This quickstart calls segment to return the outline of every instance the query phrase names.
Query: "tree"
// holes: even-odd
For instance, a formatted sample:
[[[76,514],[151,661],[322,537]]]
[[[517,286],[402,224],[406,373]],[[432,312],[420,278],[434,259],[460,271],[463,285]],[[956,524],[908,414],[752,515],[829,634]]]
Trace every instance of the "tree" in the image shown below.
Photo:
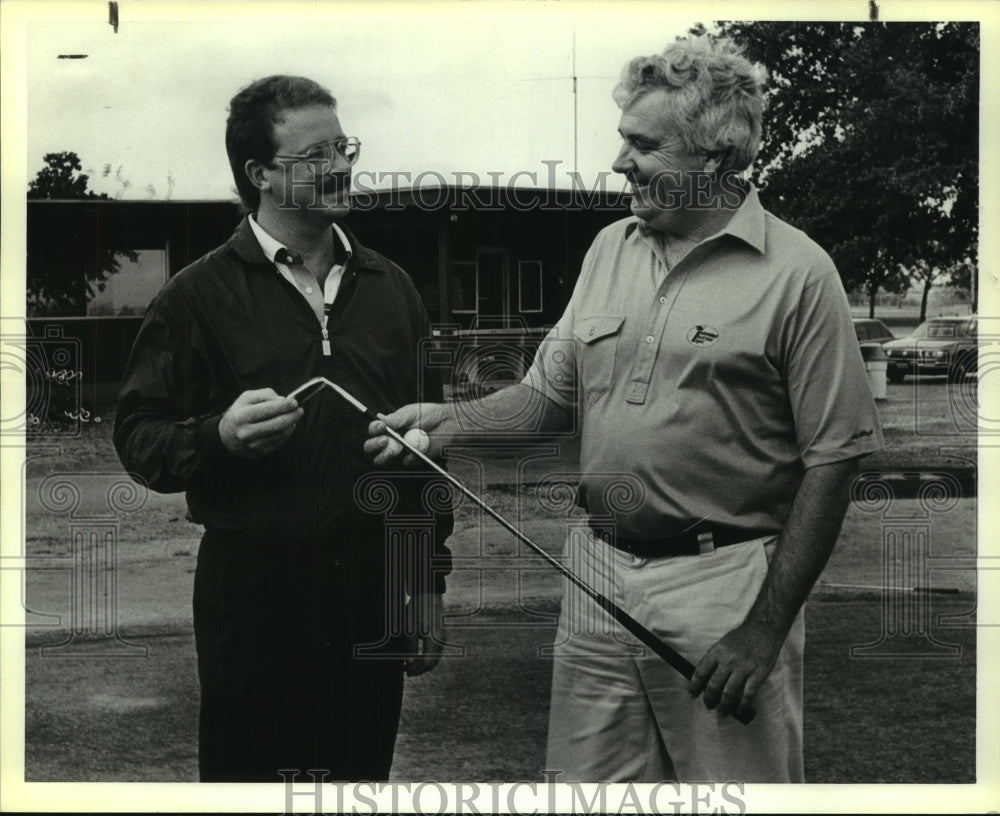
[[[86,315],[88,303],[98,291],[103,291],[108,277],[120,271],[123,258],[135,263],[139,256],[135,251],[100,247],[96,233],[80,235],[51,235],[28,231],[26,296],[28,316]],[[27,199],[84,199],[107,200],[109,196],[86,190],[89,177],[81,172],[82,168],[79,158],[74,152],[47,153],[44,157],[45,166],[28,185]]]
[[[948,281],[956,294],[968,299],[973,315],[978,311],[979,299],[977,268],[970,258],[966,258],[953,266],[948,271]]]
[[[923,323],[926,318],[928,300],[930,292],[935,282],[941,277],[945,270],[938,266],[932,264],[924,259],[919,259],[911,273],[913,282],[921,287],[921,300],[919,322]]]
[[[27,195],[27,199],[108,199],[107,195],[103,193],[99,195],[87,190],[89,176],[81,173],[82,166],[76,152],[62,152],[45,154],[43,160],[46,166],[36,174],[36,178],[30,182]]]
[[[877,291],[903,291],[908,271],[923,261],[945,267],[977,257],[978,193],[979,28],[977,23],[868,23],[735,22],[718,24],[720,31],[745,47],[748,58],[764,63],[770,74],[764,143],[758,161],[758,178],[769,209],[806,232],[832,255],[848,290],[864,286],[872,317]]]

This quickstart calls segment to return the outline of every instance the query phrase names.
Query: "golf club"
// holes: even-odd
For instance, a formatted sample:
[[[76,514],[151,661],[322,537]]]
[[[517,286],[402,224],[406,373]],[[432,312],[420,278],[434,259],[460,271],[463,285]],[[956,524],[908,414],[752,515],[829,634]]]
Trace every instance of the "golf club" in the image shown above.
[[[855,589],[878,590],[888,592],[909,592],[941,594],[959,594],[959,589],[955,587],[904,586],[869,584],[841,583],[837,583],[822,581],[821,586],[833,588],[846,589]]]
[[[414,446],[386,423],[386,433],[393,439],[443,477],[512,534],[589,596],[616,621],[678,672],[686,679],[690,680],[696,668],[693,664],[614,603],[591,587],[562,563],[532,541],[456,478]],[[288,394],[288,398],[296,398],[301,404],[324,388],[330,388],[365,415],[370,421],[379,420],[385,422],[385,417],[373,411],[335,383],[323,377],[314,377]],[[751,706],[732,712],[732,716],[743,724],[749,724],[757,714]]]

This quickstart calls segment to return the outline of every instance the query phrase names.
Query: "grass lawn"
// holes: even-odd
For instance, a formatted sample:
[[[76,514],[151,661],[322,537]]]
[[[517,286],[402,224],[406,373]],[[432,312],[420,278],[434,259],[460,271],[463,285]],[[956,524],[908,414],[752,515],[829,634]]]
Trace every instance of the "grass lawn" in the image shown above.
[[[947,614],[961,615],[966,625],[949,629],[933,622],[926,638],[883,638],[881,595],[874,593],[866,597],[826,595],[814,596],[807,609],[807,633],[805,691],[805,749],[807,781],[818,783],[967,783],[975,781],[976,687],[976,630],[968,615],[975,605],[971,597],[932,596],[922,601],[929,603],[928,618],[932,622]],[[922,600],[904,593],[893,598],[906,610]]]
[[[975,781],[975,629],[932,627],[937,640],[960,648],[958,654],[929,659],[928,643],[909,643],[918,656],[903,658],[887,654],[899,645],[883,644],[883,655],[852,656],[851,648],[878,641],[881,630],[879,597],[815,597],[808,607],[805,700],[807,780],[819,783],[967,783]],[[196,781],[197,692],[192,635],[153,635],[136,640],[149,647],[147,660],[50,659],[41,657],[37,647],[26,654],[27,780],[32,781]],[[392,777],[397,780],[542,781],[551,661],[538,656],[540,648],[552,640],[553,627],[518,627],[523,618],[507,606],[490,609],[475,630],[453,631],[449,638],[466,646],[464,656],[444,660],[433,673],[408,682]],[[968,612],[972,600],[967,596],[934,600],[933,615]]]

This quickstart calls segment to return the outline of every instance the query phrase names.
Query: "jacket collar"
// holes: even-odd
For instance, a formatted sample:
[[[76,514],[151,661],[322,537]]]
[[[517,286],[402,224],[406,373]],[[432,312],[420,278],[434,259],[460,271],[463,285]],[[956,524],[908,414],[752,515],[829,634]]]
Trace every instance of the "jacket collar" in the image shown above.
[[[246,263],[272,266],[271,262],[261,247],[249,223],[249,215],[246,214],[226,244]],[[381,271],[384,265],[379,262],[379,256],[374,252],[361,245],[352,232],[342,223],[338,223],[338,227],[343,233],[353,251],[346,266],[359,271]]]

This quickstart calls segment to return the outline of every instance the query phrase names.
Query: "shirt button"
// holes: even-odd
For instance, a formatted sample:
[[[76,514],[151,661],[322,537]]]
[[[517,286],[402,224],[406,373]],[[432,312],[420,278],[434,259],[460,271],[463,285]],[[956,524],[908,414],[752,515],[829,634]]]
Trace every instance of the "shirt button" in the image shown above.
[[[661,296],[659,299],[660,304],[664,304],[667,302],[667,298],[665,296]]]
[[[646,341],[647,343],[651,343],[654,341],[654,337],[651,335],[650,335],[646,337]]]
[[[305,290],[306,294],[312,294],[314,290],[312,286],[307,286]]]

